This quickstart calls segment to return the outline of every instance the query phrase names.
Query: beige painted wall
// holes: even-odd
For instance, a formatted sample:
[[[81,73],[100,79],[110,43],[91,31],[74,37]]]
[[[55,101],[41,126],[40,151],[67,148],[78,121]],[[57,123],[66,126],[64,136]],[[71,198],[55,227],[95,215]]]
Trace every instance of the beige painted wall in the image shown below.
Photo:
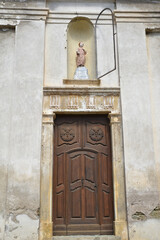
[[[1,127],[0,182],[0,238],[5,239],[29,240],[38,239],[39,218],[40,182],[41,123],[42,111],[42,97],[43,79],[45,86],[51,86],[54,91],[58,86],[66,89],[70,86],[64,84],[63,79],[67,77],[67,27],[70,21],[77,16],[89,18],[93,25],[99,12],[105,7],[116,8],[115,16],[117,25],[116,31],[118,69],[114,72],[107,76],[101,81],[100,88],[118,87],[121,82],[121,94],[124,146],[116,145],[117,137],[122,135],[114,135],[115,146],[117,146],[118,151],[124,149],[127,208],[129,223],[130,240],[159,240],[160,211],[159,207],[160,199],[160,175],[159,162],[160,154],[159,150],[160,140],[159,111],[160,93],[159,78],[160,54],[159,49],[160,35],[159,31],[160,27],[159,16],[160,5],[159,1],[117,0],[116,2],[111,0],[67,1],[56,0],[40,1],[8,1],[0,1],[0,26],[11,26],[16,29],[0,33],[0,84],[1,92],[0,96],[1,110]],[[109,69],[113,60],[110,22],[102,21],[98,31],[98,41],[99,49],[97,57],[98,63],[98,72],[103,73],[106,65]],[[115,159],[115,162],[118,176],[120,168],[123,173],[123,162]],[[117,224],[118,229],[126,229],[126,224],[120,220]],[[116,210],[121,218],[121,204]],[[49,165],[45,166],[48,160],[42,162],[49,172]],[[44,7],[50,7],[50,14],[46,9],[43,13]],[[152,31],[146,36],[147,27]],[[72,59],[77,48],[76,42],[72,57]],[[88,86],[85,86],[86,93],[90,91]],[[94,87],[98,96],[100,90]],[[119,132],[120,127],[112,126]],[[46,223],[47,229],[53,226]],[[115,187],[119,189],[119,181]],[[49,173],[47,178],[52,181]],[[16,7],[23,7],[23,9],[16,9]],[[117,195],[117,202],[121,198]],[[48,16],[45,24],[45,15]],[[50,106],[48,111],[53,112]],[[99,109],[105,105],[101,104]],[[52,146],[48,143],[48,148]],[[125,194],[121,192],[121,197]],[[50,98],[47,102],[49,105]],[[49,150],[46,155],[50,154]]]
[[[0,153],[0,193],[1,191],[0,198],[0,239],[4,239],[5,221],[6,212],[7,190],[6,192],[7,186],[7,174],[9,158],[10,153],[8,151],[10,143],[9,140],[10,133],[8,130],[10,129],[11,105],[11,101],[13,82],[13,72],[14,62],[13,64],[14,56],[15,33],[15,32],[14,28],[0,28],[0,73],[1,71],[0,78],[0,87],[1,91],[0,98],[1,105],[0,106],[1,115],[0,120],[0,124],[1,126],[0,131],[1,141],[0,139],[1,144]]]
[[[8,30],[7,27],[1,27],[0,34],[0,87],[1,91],[0,98],[0,104],[1,114],[0,121],[1,125],[0,132],[0,141],[1,145],[0,156],[0,232],[0,239],[21,239],[25,240],[30,239],[38,240],[40,192],[40,167],[41,145],[42,104],[44,57],[44,21],[19,21],[14,30]],[[4,19],[0,19],[1,25]],[[16,22],[11,22],[13,26]]]
[[[146,35],[146,29],[150,29],[154,30],[159,29],[160,24],[154,23],[136,23],[133,19],[128,22],[119,22],[117,27],[118,33],[119,57],[120,70],[122,110],[123,122],[124,150],[126,180],[127,208],[129,224],[129,236],[131,240],[159,240],[160,232],[159,228],[160,220],[160,167],[160,151],[158,147],[160,143],[159,135],[160,131],[159,119],[160,87],[160,83],[159,79],[160,71],[158,66],[160,65],[160,33],[150,33]]]

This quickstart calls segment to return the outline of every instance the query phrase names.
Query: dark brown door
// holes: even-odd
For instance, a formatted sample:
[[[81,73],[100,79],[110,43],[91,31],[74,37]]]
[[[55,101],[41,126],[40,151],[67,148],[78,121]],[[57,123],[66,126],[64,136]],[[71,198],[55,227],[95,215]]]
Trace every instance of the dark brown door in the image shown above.
[[[54,168],[53,173],[54,177],[53,182],[53,234],[57,235],[100,234],[113,234],[113,201],[112,178],[111,150],[110,141],[109,121],[106,116],[102,115],[58,115],[55,121],[54,160]]]

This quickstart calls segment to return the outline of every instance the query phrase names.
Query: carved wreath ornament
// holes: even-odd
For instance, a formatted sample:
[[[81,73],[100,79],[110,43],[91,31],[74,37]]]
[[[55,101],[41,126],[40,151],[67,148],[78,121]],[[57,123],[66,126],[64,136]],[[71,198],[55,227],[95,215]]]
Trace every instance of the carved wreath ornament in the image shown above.
[[[90,129],[89,134],[89,136],[92,141],[96,141],[96,142],[101,140],[102,139],[104,135],[103,136],[103,132],[101,128],[97,129],[92,129],[94,128]]]
[[[63,141],[68,142],[73,140],[75,136],[75,134],[73,130],[69,128],[63,128],[61,131],[60,136]]]

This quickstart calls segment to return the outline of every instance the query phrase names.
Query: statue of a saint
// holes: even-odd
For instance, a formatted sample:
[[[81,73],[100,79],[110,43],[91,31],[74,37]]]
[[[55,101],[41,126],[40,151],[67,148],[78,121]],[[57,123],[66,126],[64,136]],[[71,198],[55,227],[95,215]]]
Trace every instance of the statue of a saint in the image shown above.
[[[85,56],[87,53],[83,47],[84,45],[84,43],[80,42],[79,45],[79,47],[77,51],[76,52],[77,56],[76,61],[77,67],[81,67],[85,65],[85,60],[86,60]]]
[[[86,50],[83,48],[84,44],[83,42],[79,42],[79,47],[77,51],[76,52],[77,57],[76,58],[76,63],[77,67],[74,77],[74,79],[80,79],[78,80],[82,79],[84,80],[89,78],[88,75],[88,71],[86,67],[84,66],[85,64],[86,59],[85,55],[87,54]]]

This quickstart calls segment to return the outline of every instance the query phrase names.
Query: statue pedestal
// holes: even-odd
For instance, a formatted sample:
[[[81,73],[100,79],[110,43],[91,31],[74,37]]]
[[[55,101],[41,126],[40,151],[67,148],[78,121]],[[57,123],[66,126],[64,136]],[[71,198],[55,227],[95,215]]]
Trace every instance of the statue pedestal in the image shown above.
[[[101,80],[99,79],[93,79],[95,80],[89,79],[79,79],[81,80],[77,79],[79,80],[71,79],[63,79],[63,84],[77,86],[75,87],[80,86],[78,87],[82,86],[80,87],[85,86],[100,86],[101,82]]]
[[[77,67],[74,77],[74,80],[81,80],[81,79],[85,80],[89,79],[88,75],[88,71],[86,67],[82,66],[84,67]]]

